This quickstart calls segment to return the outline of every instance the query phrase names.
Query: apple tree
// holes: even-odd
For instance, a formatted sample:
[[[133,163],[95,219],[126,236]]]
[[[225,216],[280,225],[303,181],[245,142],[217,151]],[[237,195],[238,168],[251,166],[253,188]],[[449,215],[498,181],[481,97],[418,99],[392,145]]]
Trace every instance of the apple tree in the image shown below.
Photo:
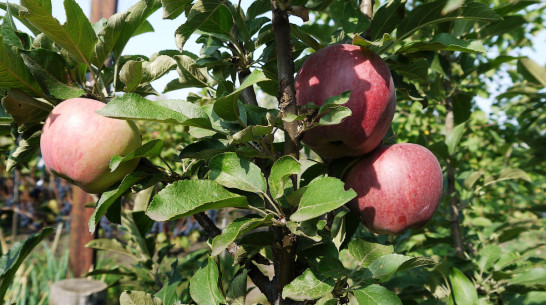
[[[66,100],[83,97],[107,103],[97,113],[110,119],[133,121],[147,131],[176,125],[178,137],[166,133],[121,156],[114,156],[108,163],[110,170],[138,161],[136,169],[101,193],[88,227],[93,233],[103,216],[125,228],[130,237],[125,241],[98,239],[88,246],[124,253],[135,261],[127,270],[96,270],[92,274],[117,274],[125,291],[119,296],[120,304],[244,304],[249,288],[257,289],[269,304],[499,304],[506,301],[524,304],[546,299],[544,257],[535,251],[544,248],[544,221],[539,204],[544,201],[543,153],[545,67],[517,53],[531,43],[532,35],[544,29],[544,4],[537,1],[400,1],[256,0],[244,9],[240,2],[209,0],[186,1],[140,0],[127,10],[91,24],[74,0],[64,0],[67,21],[64,25],[52,16],[51,0],[21,0],[20,4],[0,3],[4,13],[0,35],[0,93],[5,114],[0,121],[2,133],[16,139],[6,163],[8,170],[25,165],[38,152],[44,123],[54,108]],[[358,178],[348,187],[343,181],[359,162],[388,150],[348,153],[354,129],[335,129],[359,115],[363,125],[373,120],[377,95],[367,93],[380,83],[390,85],[397,104],[394,113],[379,121],[388,122],[379,137],[375,146],[409,142],[419,144],[419,152],[395,156],[388,170],[404,172],[404,178],[387,182]],[[194,216],[207,235],[207,247],[178,258],[169,254],[172,244],[159,248],[148,233],[154,222],[166,222]],[[164,19],[181,20],[174,34],[177,50],[161,50],[149,57],[125,49],[128,41],[134,36],[155,31],[147,18],[156,11],[162,11]],[[347,68],[335,61],[344,56],[334,52],[311,65],[311,69],[327,69],[298,84],[298,72],[308,59],[331,46],[340,44],[369,56]],[[426,210],[434,211],[441,197],[436,213],[417,220],[419,227],[372,233],[359,221],[396,213],[395,223]],[[345,205],[365,195],[360,188],[387,189],[388,195],[374,199],[377,208],[399,198],[418,198],[391,205],[394,210],[375,214],[375,206],[363,218]],[[496,114],[489,118],[478,108],[476,96],[489,94],[488,86],[502,78],[506,84],[495,100]],[[327,140],[336,152],[332,154],[306,142],[306,135],[321,130],[350,140]],[[221,209],[233,217],[222,229],[205,212]],[[421,153],[440,163],[441,173],[425,175]],[[186,87],[200,90],[184,99],[164,99],[159,93],[173,96]],[[153,82],[174,70],[179,75],[163,88],[155,88]],[[144,202],[130,207],[122,198],[146,193]],[[355,67],[369,61],[371,68],[389,67],[376,75]],[[192,38],[202,47],[197,55],[184,46]],[[108,150],[109,144],[98,141],[84,146]],[[313,90],[297,101],[301,89],[308,85]],[[353,106],[355,98],[362,95],[365,106]],[[425,195],[439,191],[430,204]],[[14,18],[27,28],[16,28]],[[405,206],[425,203],[426,207]]]

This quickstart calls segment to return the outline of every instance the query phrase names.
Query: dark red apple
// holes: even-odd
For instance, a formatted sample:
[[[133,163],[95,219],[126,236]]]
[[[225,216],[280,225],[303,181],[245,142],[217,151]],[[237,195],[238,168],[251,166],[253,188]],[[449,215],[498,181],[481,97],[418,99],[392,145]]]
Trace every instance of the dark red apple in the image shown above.
[[[295,82],[297,105],[303,105],[310,102],[321,106],[330,97],[338,95],[346,91],[352,91],[348,102],[344,105],[352,110],[352,115],[337,125],[314,127],[304,134],[303,141],[322,157],[332,159],[348,156],[359,156],[369,152],[379,145],[391,125],[396,105],[396,94],[391,74],[387,65],[379,56],[370,50],[355,45],[343,44],[337,44],[319,50],[308,57],[298,74]]]
[[[88,193],[99,193],[104,191],[136,168],[139,160],[135,159],[122,165],[112,172],[108,169],[111,158],[116,155],[125,155],[137,148],[141,145],[140,133],[135,123],[130,121],[108,118],[96,113],[96,111],[104,107],[104,103],[95,100],[83,98],[75,98],[64,101],[54,108],[47,118],[42,131],[40,146],[43,159],[47,168],[54,174],[61,177],[78,186]]]
[[[357,197],[348,204],[351,210],[359,216],[361,221],[372,231],[379,234],[398,234],[408,229],[421,227],[429,221],[435,211],[442,196],[443,177],[440,165],[433,153],[421,145],[407,143],[388,146],[380,146],[372,152],[362,157],[349,172],[346,178],[346,187],[351,188],[357,192]]]

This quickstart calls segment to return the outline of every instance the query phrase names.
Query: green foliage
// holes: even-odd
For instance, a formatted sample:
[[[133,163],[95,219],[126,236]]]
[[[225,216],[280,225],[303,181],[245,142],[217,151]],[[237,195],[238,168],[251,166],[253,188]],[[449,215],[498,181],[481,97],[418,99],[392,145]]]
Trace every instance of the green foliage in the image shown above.
[[[290,24],[290,52],[296,71],[310,53],[333,43],[352,43],[374,50],[389,64],[397,92],[397,114],[385,143],[412,142],[426,146],[437,155],[445,175],[445,198],[428,226],[393,237],[372,234],[359,225],[359,221],[345,206],[357,193],[344,187],[343,174],[356,159],[322,160],[304,144],[299,153],[290,152],[289,135],[300,141],[304,131],[314,127],[338,124],[353,113],[345,106],[351,91],[329,98],[320,106],[304,105],[291,112],[285,100],[293,93],[281,90],[288,80],[278,76],[286,70],[277,60],[279,45],[278,25],[270,19],[271,2],[256,0],[246,10],[231,1],[203,1],[141,0],[128,9],[92,25],[74,0],[63,1],[68,21],[63,25],[51,15],[51,1],[23,0],[20,5],[0,3],[4,11],[0,33],[0,96],[2,100],[1,134],[15,138],[6,165],[8,170],[26,165],[37,153],[43,120],[62,99],[84,96],[108,102],[98,113],[111,118],[138,121],[146,144],[127,155],[112,158],[111,170],[130,160],[142,157],[138,169],[102,195],[88,224],[92,233],[104,215],[128,233],[123,239],[96,239],[87,246],[128,256],[130,265],[96,270],[89,275],[117,277],[110,285],[130,289],[120,295],[120,304],[219,304],[244,304],[247,298],[247,279],[267,278],[259,269],[268,263],[276,266],[275,282],[277,296],[295,301],[316,300],[317,304],[417,304],[531,304],[545,300],[544,233],[544,112],[546,68],[519,53],[531,44],[532,35],[544,30],[544,4],[537,1],[377,1],[372,23],[361,13],[357,1],[319,0],[275,3],[293,12],[305,5],[311,17],[303,26]],[[232,217],[222,231],[206,228],[208,247],[171,258],[172,240],[162,246],[149,231],[153,222],[187,218],[212,209],[232,210]],[[161,8],[165,19],[185,18],[174,34],[178,50],[160,50],[149,58],[140,55],[121,56],[130,38],[154,30],[147,18]],[[31,247],[22,243],[2,259],[7,284]],[[199,88],[200,92],[189,94],[186,100],[151,99],[147,97],[185,88]],[[479,107],[477,96],[488,97],[496,96],[489,117]],[[133,211],[121,200],[132,192],[144,195]],[[179,75],[158,91],[152,83],[174,71]],[[202,48],[197,55],[184,47],[192,35]],[[506,88],[492,94],[487,87],[501,79]],[[453,226],[459,225],[463,243],[455,247]],[[14,17],[27,26],[30,34],[15,28]],[[296,135],[285,132],[296,125]],[[87,82],[88,73],[93,78],[92,87]],[[112,67],[104,64],[111,57]]]
[[[47,228],[30,236],[22,242],[18,242],[12,245],[7,252],[0,257],[0,300],[3,300],[7,290],[12,283],[18,269],[23,263],[25,259],[40,242],[55,230],[52,228]]]

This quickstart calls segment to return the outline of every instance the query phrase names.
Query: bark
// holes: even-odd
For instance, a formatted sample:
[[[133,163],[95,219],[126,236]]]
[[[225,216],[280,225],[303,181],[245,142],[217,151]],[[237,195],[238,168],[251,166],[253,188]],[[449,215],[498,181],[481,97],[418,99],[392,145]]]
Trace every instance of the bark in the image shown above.
[[[273,15],[272,21],[276,44],[279,87],[277,97],[283,118],[286,114],[297,114],[297,108],[295,96],[294,65],[292,54],[292,48],[290,34],[290,24],[288,18],[288,14],[289,8],[287,3],[281,4],[275,0],[271,0]],[[301,302],[293,301],[289,299],[282,299],[282,289],[296,277],[296,253],[298,238],[285,227],[276,228],[277,243],[281,248],[274,252],[276,257],[275,264],[275,270],[276,296],[275,300],[269,300],[273,304],[300,304]],[[292,122],[283,122],[285,133],[285,141],[284,154],[299,159],[299,143],[298,138],[299,124],[297,120]],[[291,216],[288,210],[286,217]]]

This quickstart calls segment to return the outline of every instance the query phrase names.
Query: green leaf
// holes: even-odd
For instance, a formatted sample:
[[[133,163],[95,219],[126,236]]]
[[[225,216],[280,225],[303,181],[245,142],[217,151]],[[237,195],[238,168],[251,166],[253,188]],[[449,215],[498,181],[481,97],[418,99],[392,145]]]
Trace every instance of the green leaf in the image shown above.
[[[479,251],[479,258],[477,262],[478,267],[480,268],[480,272],[485,272],[489,271],[489,270],[496,261],[498,261],[501,256],[502,251],[500,247],[494,244],[490,244],[485,246]]]
[[[215,34],[222,34],[230,38],[230,32],[233,25],[233,18],[230,11],[224,4],[227,1],[205,0],[198,0],[192,7],[190,11],[187,15],[187,21],[178,28],[175,33],[175,38],[178,47],[181,51],[192,33],[197,30],[198,30]]]
[[[212,258],[209,258],[207,265],[196,272],[190,280],[190,294],[193,300],[199,305],[215,305],[226,302],[221,292],[218,287],[219,272],[216,264]]]
[[[142,67],[143,71],[143,76],[142,83],[149,83],[163,76],[170,71],[177,67],[177,62],[172,57],[165,55],[160,55],[156,54],[151,57],[149,61],[144,61]]]
[[[429,63],[424,59],[418,59],[414,61],[407,64],[403,65],[398,64],[393,66],[397,73],[411,80],[415,80],[422,81],[426,80],[428,75]]]
[[[531,182],[531,180],[528,174],[522,170],[520,169],[513,169],[507,168],[501,170],[498,177],[494,179],[490,177],[486,177],[484,182],[484,186],[490,185],[501,181],[508,180],[517,179],[521,179],[526,181]]]
[[[207,160],[220,153],[226,152],[230,149],[225,141],[218,140],[214,139],[208,139],[201,141],[192,143],[185,147],[180,151],[179,158],[182,159],[186,158],[197,159],[202,159]]]
[[[171,89],[179,89],[195,87],[198,88],[205,88],[209,86],[208,84],[209,78],[206,68],[199,68],[195,66],[195,59],[187,55],[178,55],[173,57],[177,64],[177,69],[179,76],[178,81],[166,87],[172,86],[175,87]],[[165,88],[165,92],[166,91],[171,88]]]
[[[434,264],[437,263],[433,260],[428,258],[418,257],[411,257],[398,254],[387,254],[373,261],[368,267],[367,273],[371,275],[371,278],[378,279],[383,282],[391,278],[392,275],[398,271],[401,271],[416,267]]]
[[[252,2],[247,11],[247,19],[254,19],[259,15],[263,14],[271,10],[271,4],[269,1],[265,0],[257,0]]]
[[[518,72],[522,74],[525,78],[529,82],[537,84],[544,87],[546,86],[546,68],[540,65],[531,59],[525,57],[518,60]]]
[[[8,159],[6,163],[6,171],[10,171],[18,165],[25,162],[30,158],[34,156],[39,149],[41,133],[41,128],[35,128],[40,126],[39,124],[31,129],[24,131],[21,136],[17,144],[10,152]]]
[[[359,305],[402,305],[401,301],[397,295],[386,288],[377,284],[372,284],[361,289],[353,291],[356,300]]]
[[[375,260],[385,255],[392,254],[394,250],[393,246],[382,245],[377,243],[372,243],[359,239],[355,239],[349,243],[348,248],[350,254],[357,260],[359,265],[366,268]]]
[[[142,0],[132,6],[125,12],[115,14],[109,18],[107,24],[102,31],[98,34],[99,40],[95,46],[93,62],[100,70],[112,52],[115,58],[119,58],[130,38],[141,32],[142,28],[147,22],[147,18],[153,13],[161,7],[161,2],[156,0],[152,1]]]
[[[271,133],[273,129],[273,126],[251,125],[236,133],[232,137],[231,143],[236,144],[244,143],[259,139],[260,138]]]
[[[325,113],[333,107],[347,103],[350,97],[351,93],[351,91],[345,91],[339,95],[330,97],[321,105],[318,111],[318,115],[321,115]]]
[[[465,35],[468,37],[477,37],[483,40],[487,38],[497,36],[501,36],[506,33],[510,33],[519,30],[527,24],[528,20],[524,16],[518,15],[511,15],[509,16],[503,16],[503,19],[489,24],[480,30],[476,33],[472,33]]]
[[[10,115],[18,126],[22,126],[24,124],[37,124],[42,121],[44,121],[54,106],[42,100],[36,99],[29,96],[19,89],[8,90],[8,94],[2,100],[2,106],[6,113]]]
[[[163,9],[163,14],[162,18],[164,19],[168,19],[172,20],[175,19],[183,13],[188,5],[193,1],[190,0],[161,0],[162,5]]]
[[[170,123],[177,123],[190,126],[194,126],[204,128],[210,128],[211,126],[209,117],[199,106],[191,103],[180,100],[173,100],[151,101],[139,95],[131,93],[128,93],[120,97],[116,95],[108,104],[97,112],[98,113],[105,116],[120,119],[129,119],[155,121]]]
[[[307,33],[300,28],[300,26],[294,24],[290,24],[290,31],[291,35],[292,35],[300,40],[315,51],[320,49],[324,46],[317,41],[317,40]]]
[[[446,138],[445,143],[447,146],[449,155],[452,156],[456,153],[456,149],[460,141],[461,140],[465,130],[466,123],[461,123],[453,128],[453,130],[448,134]]]
[[[284,287],[282,293],[282,298],[288,298],[299,301],[319,299],[333,291],[335,283],[334,280],[325,278],[309,269],[307,269],[304,273],[296,278],[289,284]]]
[[[138,261],[139,257],[132,252],[126,245],[115,239],[103,238],[98,238],[92,240],[85,245],[85,247],[97,250],[103,250],[117,253],[125,255],[134,259]]]
[[[139,158],[146,157],[159,156],[163,148],[163,141],[160,139],[156,139],[144,144],[128,154],[124,156],[114,156],[111,160],[109,167],[110,167],[111,172],[115,171],[119,166],[131,160]]]
[[[141,291],[133,291],[127,290],[122,293],[120,297],[120,305],[162,305],[161,299],[155,297],[148,293]]]
[[[209,178],[226,187],[239,189],[245,191],[257,193],[265,193],[267,189],[265,178],[259,167],[252,163],[246,159],[239,156],[233,152],[228,152],[226,153],[220,154],[212,158],[209,163],[210,172],[209,173]]]
[[[448,276],[451,287],[451,294],[454,300],[457,305],[473,305],[478,304],[478,295],[473,283],[457,268],[452,268]]]
[[[464,181],[463,186],[468,190],[472,190],[472,189],[474,185],[478,180],[482,175],[483,177],[483,172],[472,172]]]
[[[285,188],[292,186],[292,183],[289,176],[299,174],[301,170],[301,164],[297,160],[290,156],[283,156],[276,161],[273,165],[271,169],[270,175],[268,179],[270,190],[270,192],[274,199],[280,198],[284,193]]]
[[[383,47],[384,42],[391,40],[392,38],[389,34],[385,33],[381,38],[373,41],[368,40],[358,35],[353,36],[352,44],[357,45],[363,47],[368,47],[371,45],[379,47]]]
[[[409,82],[405,82],[402,76],[394,71],[391,71],[391,75],[392,75],[395,87],[399,93],[401,93],[410,99],[414,101],[418,101],[423,104],[423,108],[427,108],[428,104],[426,97],[419,92],[414,84]],[[427,71],[428,74],[428,68]]]
[[[404,8],[404,4],[399,0],[394,1],[390,1],[379,8],[374,15],[374,20],[371,26],[371,38],[373,41],[378,40],[382,36],[384,37],[385,34],[390,34],[398,25],[403,18]]]
[[[119,78],[125,85],[124,92],[131,92],[135,91],[137,87],[141,84],[143,76],[143,67],[142,69],[143,63],[140,61],[130,60],[125,63],[121,69],[120,73]]]
[[[370,25],[370,20],[363,14],[361,12],[356,2],[347,1],[344,8],[343,17],[341,20],[342,30],[347,34],[357,34],[364,32]]]
[[[526,0],[522,0],[515,3],[511,3],[509,2],[503,3],[497,7],[495,9],[496,12],[502,16],[515,12],[517,12],[527,7],[538,3],[540,1],[532,0],[530,1]]]
[[[140,256],[140,261],[146,261],[150,259],[154,256],[154,250],[155,244],[150,244],[150,239],[145,238],[150,231],[154,223],[155,222],[145,215],[144,211],[131,211],[126,209],[122,215],[121,223],[122,227],[126,230],[131,240],[135,243],[130,243],[131,247],[130,250],[131,250]]]
[[[94,52],[92,62],[95,66],[101,69],[108,58],[111,54],[118,40],[123,33],[128,17],[131,13],[131,10],[117,13],[108,18],[102,29],[97,35],[98,41],[94,48]],[[137,5],[133,6],[132,9],[141,5],[145,5],[143,1],[139,1]]]
[[[16,18],[24,25],[36,36],[38,36],[41,32],[41,31],[37,29],[30,23],[25,19],[19,16],[19,12],[25,9],[20,5],[12,3],[4,2],[0,2],[0,9],[2,9],[8,12],[8,8],[11,10],[12,16]],[[49,3],[44,3],[44,5],[49,5],[50,8],[51,6],[50,0]],[[49,11],[51,12],[51,8]]]
[[[2,26],[0,30],[1,35],[3,38],[5,44],[16,47],[20,49],[24,49],[23,45],[16,32],[17,30],[15,24],[13,20],[11,10],[13,9],[9,6],[6,6],[6,13],[3,17],[3,21]]]
[[[227,304],[232,305],[245,305],[246,296],[247,292],[247,281],[248,269],[242,269],[233,279],[229,285],[227,291],[226,298]]]
[[[34,96],[41,96],[42,93],[38,84],[26,66],[19,54],[19,51],[17,47],[10,46],[5,43],[2,36],[0,36],[0,88],[9,89],[21,89],[26,93],[31,94]]]
[[[515,274],[509,281],[511,285],[518,285],[531,286],[544,285],[546,282],[546,268],[539,267],[535,268],[519,273]]]
[[[241,217],[236,219],[227,226],[223,231],[221,235],[215,237],[212,242],[212,251],[211,255],[216,256],[220,254],[230,245],[238,238],[250,231],[260,227],[269,226],[274,215],[270,214],[264,218],[259,217],[252,215]]]
[[[146,213],[152,219],[158,221],[164,221],[171,220],[193,215],[211,209],[216,209],[230,207],[244,208],[248,206],[246,198],[242,196],[229,192],[216,182],[208,180],[182,180],[169,185],[166,187],[155,196],[150,204]]]
[[[282,119],[283,121],[288,122],[292,122],[297,120],[300,121],[304,120],[307,116],[306,114],[298,115],[291,113],[284,113],[284,117]]]
[[[331,256],[326,256],[321,259],[317,268],[320,273],[324,276],[328,278],[332,278],[341,279],[349,274],[347,270],[339,259]]]
[[[242,90],[260,82],[267,81],[268,79],[262,71],[256,69],[249,75],[245,79],[239,88],[238,88],[233,92],[225,96],[219,98],[214,104],[213,110],[219,117],[224,119],[228,121],[236,121],[239,116],[239,111],[237,102],[242,91]]]
[[[50,7],[45,7],[43,1],[31,0],[21,0],[21,4],[25,9],[19,14],[26,19],[47,36],[64,49],[76,60],[89,66],[93,55],[94,47],[97,42],[97,37],[91,24],[85,15],[82,10],[74,0],[65,0],[64,5],[66,13],[67,21],[65,25],[61,25],[58,20],[51,15]]]
[[[161,299],[163,305],[168,305],[179,304],[179,300],[180,298],[177,291],[177,287],[179,286],[183,279],[180,273],[177,268],[178,264],[178,260],[175,260],[171,265],[171,274],[170,274],[167,282],[163,286],[160,291],[159,291],[154,295],[160,299]]]
[[[352,112],[348,107],[340,106],[333,108],[328,112],[322,116],[320,117],[319,122],[314,124],[313,126],[322,126],[335,125],[340,123],[346,118],[350,116],[351,116]]]
[[[509,298],[505,304],[516,305],[535,305],[544,304],[546,301],[546,291],[532,291],[528,292],[521,292],[521,294],[516,294],[516,295]],[[505,301],[505,299],[503,296],[503,301]]]
[[[139,181],[145,178],[147,174],[143,172],[135,171],[126,176],[119,185],[112,187],[107,191],[103,193],[98,202],[92,215],[89,220],[89,232],[94,233],[97,226],[100,220],[106,213],[109,208],[135,184]]]
[[[429,25],[442,22],[458,20],[474,20],[488,22],[500,20],[502,18],[494,12],[487,4],[476,2],[465,3],[462,7],[446,15],[442,14],[442,11],[446,3],[446,0],[441,0],[421,5],[420,5],[410,12],[401,22],[397,29],[397,37],[399,41],[408,37],[413,33]]]
[[[25,240],[14,243],[7,252],[0,257],[0,300],[3,300],[7,290],[11,285],[18,269],[25,259],[37,245],[41,243],[47,236],[54,232],[54,228],[45,228],[38,232],[33,234],[25,239]]]
[[[461,40],[447,33],[441,33],[428,42],[413,42],[406,45],[402,47],[395,52],[397,54],[410,53],[424,51],[437,50],[452,51],[456,51],[470,53],[482,53],[486,52],[486,50],[481,42],[477,40]]]
[[[356,193],[351,189],[346,191],[344,188],[344,183],[339,179],[331,177],[321,177],[311,182],[302,196],[298,210],[289,218],[293,221],[305,221],[320,216],[340,207],[355,197],[356,197]]]
[[[66,77],[64,74],[64,59],[57,53],[43,49],[37,49],[21,53],[21,57],[31,73],[38,82],[43,90],[56,98],[64,100],[82,96],[85,92],[84,90],[78,87],[71,86],[63,82],[61,77]]]
[[[149,61],[131,60],[127,61],[123,66],[120,72],[120,79],[126,86],[124,90],[127,92],[134,92],[137,88],[148,85],[153,81],[161,77],[177,67],[177,62],[172,57],[165,55],[160,55],[156,54],[151,57]]]

